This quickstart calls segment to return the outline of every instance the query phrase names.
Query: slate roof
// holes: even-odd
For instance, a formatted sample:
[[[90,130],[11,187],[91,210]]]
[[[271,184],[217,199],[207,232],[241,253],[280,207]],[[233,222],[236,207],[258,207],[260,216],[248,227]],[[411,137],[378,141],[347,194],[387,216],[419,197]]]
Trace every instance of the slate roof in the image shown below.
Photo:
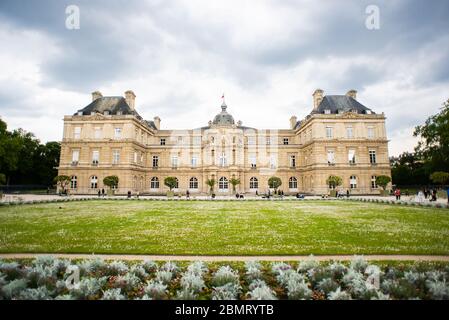
[[[84,108],[79,110],[75,115],[80,112],[84,115],[89,115],[93,112],[97,112],[103,114],[108,110],[109,114],[116,115],[120,111],[124,115],[131,114],[138,115],[137,112],[133,111],[126,102],[125,98],[118,96],[112,96],[110,97],[102,97],[95,100],[88,105]]]
[[[222,107],[221,105],[222,111],[218,114],[216,115],[213,121],[213,124],[220,125],[231,125],[235,124],[234,118],[226,111],[227,107],[227,105],[223,102]]]
[[[366,107],[353,98],[346,95],[326,95],[323,99],[317,109],[317,110],[312,111],[312,114],[320,113],[324,114],[326,110],[330,110],[331,113],[334,114],[338,113],[338,111],[343,112],[350,112],[348,111],[356,112],[361,114],[374,113],[372,110]]]

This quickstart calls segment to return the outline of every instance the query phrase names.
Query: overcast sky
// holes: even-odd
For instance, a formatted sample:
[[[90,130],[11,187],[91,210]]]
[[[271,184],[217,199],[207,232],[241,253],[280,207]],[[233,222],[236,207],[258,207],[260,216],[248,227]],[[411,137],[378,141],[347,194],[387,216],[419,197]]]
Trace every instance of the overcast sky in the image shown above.
[[[449,1],[408,1],[404,0],[370,1],[301,1],[297,0],[177,1],[123,1],[0,0],[0,115],[8,124],[10,130],[20,127],[32,132],[43,141],[62,139],[62,118],[89,104],[92,91],[99,90],[105,95],[122,95],[130,88],[136,93],[136,109],[146,120],[160,115],[163,129],[188,129],[203,126],[220,111],[221,95],[225,93],[228,111],[245,125],[258,128],[288,128],[291,114],[303,118],[312,110],[312,92],[319,87],[327,94],[344,94],[350,89],[358,89],[358,100],[378,113],[386,113],[391,156],[414,148],[415,141],[412,137],[413,128],[438,111],[444,101],[449,98]],[[66,6],[76,4],[80,10],[80,30],[66,29]],[[365,11],[368,5],[377,5],[380,13],[380,29],[368,30],[365,24],[368,15]]]

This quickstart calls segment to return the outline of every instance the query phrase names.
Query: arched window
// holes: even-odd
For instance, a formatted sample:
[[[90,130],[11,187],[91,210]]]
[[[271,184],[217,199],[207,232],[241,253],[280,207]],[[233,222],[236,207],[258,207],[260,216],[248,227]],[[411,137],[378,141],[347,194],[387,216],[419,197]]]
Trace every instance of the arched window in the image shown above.
[[[251,177],[250,180],[250,189],[258,189],[258,179],[255,177]]]
[[[76,189],[77,187],[77,176],[71,176],[70,188],[72,189]]]
[[[219,180],[219,191],[227,191],[228,189],[228,179],[225,177],[221,177]]]
[[[297,184],[297,178],[295,177],[290,177],[289,180],[289,189],[297,189],[298,185]]]
[[[178,189],[179,187],[179,182],[178,178],[175,177],[176,184],[174,188],[174,189]]]
[[[189,188],[192,189],[198,189],[198,179],[195,177],[191,177],[193,178],[190,178],[189,184]]]
[[[156,177],[152,177],[150,181],[150,189],[159,189],[159,179]]]
[[[90,188],[94,189],[98,188],[98,177],[96,176],[91,176],[90,183]]]
[[[356,189],[357,187],[357,177],[355,176],[351,176],[350,179],[350,188],[352,189]]]

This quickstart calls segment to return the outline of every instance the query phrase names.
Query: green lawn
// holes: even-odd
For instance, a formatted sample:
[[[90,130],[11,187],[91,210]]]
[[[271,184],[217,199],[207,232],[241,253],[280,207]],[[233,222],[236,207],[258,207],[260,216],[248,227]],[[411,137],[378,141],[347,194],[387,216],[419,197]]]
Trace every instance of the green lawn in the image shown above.
[[[233,255],[283,255],[306,254],[426,254],[449,255],[449,210],[356,202],[328,201],[250,201],[244,202],[228,201],[91,201],[0,207],[0,252],[99,253]]]

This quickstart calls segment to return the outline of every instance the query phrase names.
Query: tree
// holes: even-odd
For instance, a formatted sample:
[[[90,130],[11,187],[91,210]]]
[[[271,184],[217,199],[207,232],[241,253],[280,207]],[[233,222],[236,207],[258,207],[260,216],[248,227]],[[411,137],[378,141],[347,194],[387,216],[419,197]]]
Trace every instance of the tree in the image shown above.
[[[404,152],[397,157],[391,157],[390,159],[392,180],[397,186],[402,186],[425,185],[429,183],[430,168],[423,156],[417,153]]]
[[[213,190],[216,183],[216,180],[212,178],[213,179],[208,179],[206,182],[206,183],[210,188],[210,193],[213,193]]]
[[[381,187],[382,187],[385,192],[387,185],[391,182],[391,178],[389,176],[381,175],[376,177],[376,184]]]
[[[229,181],[233,188],[233,193],[237,192],[236,191],[236,186],[241,183],[240,180],[241,179],[234,178],[234,177],[229,180],[231,181]]]
[[[449,98],[443,105],[439,113],[430,117],[426,120],[424,125],[415,127],[414,136],[421,138],[415,150],[419,154],[427,161],[431,168],[431,172],[442,171],[449,167]]]
[[[274,177],[270,177],[268,181],[268,186],[271,188],[275,189],[275,192],[277,192],[277,190],[282,184],[282,182],[280,178],[278,177],[272,176]]]
[[[0,185],[4,185],[6,182],[6,178],[5,174],[1,173],[0,174]]]
[[[443,185],[449,182],[449,173],[440,171],[439,171],[432,173],[430,176],[430,178],[432,182],[438,185]]]
[[[172,190],[172,189],[176,188],[176,187],[178,183],[177,179],[174,177],[166,177],[164,180],[164,185],[170,188],[169,189],[171,192]]]
[[[111,189],[119,187],[118,186],[119,180],[118,176],[112,175],[113,176],[108,176],[103,179],[103,183]]]
[[[341,177],[337,176],[335,176],[331,175],[331,177],[330,175],[326,181],[326,184],[333,189],[334,189],[338,186],[342,185],[343,182]]]
[[[67,187],[71,181],[71,179],[69,176],[63,175],[59,175],[54,178],[54,182],[57,183],[55,184],[61,188],[63,193],[65,193]]]

